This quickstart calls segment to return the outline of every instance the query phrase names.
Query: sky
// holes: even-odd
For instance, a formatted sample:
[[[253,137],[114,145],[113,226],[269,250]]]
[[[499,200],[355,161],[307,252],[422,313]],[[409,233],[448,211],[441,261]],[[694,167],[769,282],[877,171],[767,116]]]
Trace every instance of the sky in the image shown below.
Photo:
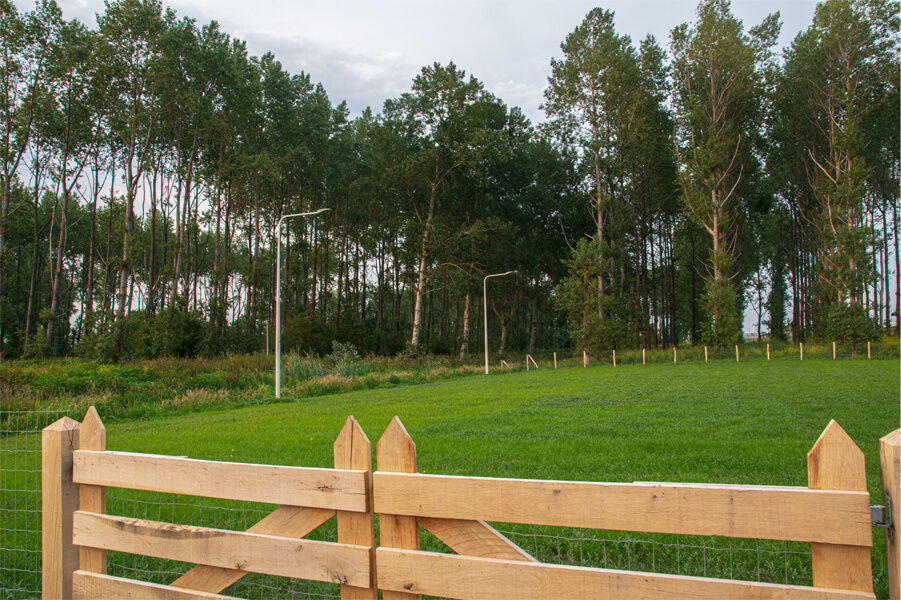
[[[426,64],[452,62],[481,81],[486,89],[511,106],[519,106],[534,123],[544,121],[541,105],[552,58],[562,58],[560,44],[595,5],[614,12],[618,33],[630,35],[635,46],[650,33],[666,48],[671,28],[694,19],[697,0],[614,0],[601,3],[570,0],[287,0],[171,0],[163,3],[176,11],[178,17],[192,17],[200,25],[216,20],[224,32],[246,41],[250,55],[259,56],[270,50],[290,74],[308,73],[313,81],[322,83],[334,106],[346,99],[353,118],[370,106],[375,113],[381,112],[384,101],[409,90],[413,79]],[[798,33],[810,25],[816,4],[813,0],[733,0],[732,11],[749,29],[772,12],[780,11],[783,27],[777,50],[787,47]],[[95,14],[104,10],[103,0],[57,0],[67,20],[75,18],[91,27],[96,27]],[[21,11],[33,10],[34,0],[13,0]]]

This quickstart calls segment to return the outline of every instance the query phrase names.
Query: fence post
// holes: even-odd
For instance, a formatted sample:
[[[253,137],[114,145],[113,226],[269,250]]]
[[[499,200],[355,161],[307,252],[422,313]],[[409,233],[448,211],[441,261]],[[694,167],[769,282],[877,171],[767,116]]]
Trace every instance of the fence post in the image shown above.
[[[615,369],[616,365],[616,353],[614,349],[613,351],[613,366]]]
[[[646,365],[646,349],[642,347],[642,351],[643,365]]]
[[[770,358],[770,345],[768,342],[767,347],[767,359],[769,362]]]
[[[838,424],[833,420],[829,424],[808,454],[808,488],[821,490],[867,491],[867,485],[864,454]],[[811,547],[813,579],[814,587],[857,591],[873,593],[871,557],[871,548],[863,546],[852,546],[818,543],[813,543]]]
[[[799,343],[800,347],[800,360],[803,361],[803,342],[801,342]]]
[[[395,416],[377,444],[377,470],[388,472],[416,473],[417,468],[415,443],[405,429],[399,417]],[[416,517],[380,514],[380,547],[419,550],[419,528]],[[403,600],[420,598],[419,594],[383,590],[383,600]]]
[[[736,361],[737,363],[740,362],[739,359],[739,346],[737,345],[735,346],[736,354]]]
[[[361,513],[342,511],[337,511],[337,535],[339,543],[351,544],[369,547],[370,561],[370,588],[359,588],[341,584],[341,600],[356,599],[377,600],[375,552],[375,543],[372,489],[371,445],[366,435],[352,414],[347,420],[334,444],[334,460],[336,469],[366,470],[366,485],[368,490],[367,513]]]
[[[106,439],[105,428],[94,406],[87,411],[80,428],[80,450],[105,451]],[[79,510],[88,512],[104,514],[106,509],[106,491],[104,486],[79,485]],[[79,566],[80,570],[96,573],[106,574],[107,567],[105,550],[80,546],[79,551],[80,562]]]
[[[886,557],[889,585],[889,593],[891,600],[901,600],[901,508],[901,473],[901,428],[880,439],[880,465],[882,480],[882,494],[883,504],[890,512],[893,528],[885,531]]]
[[[836,343],[837,342],[833,341],[833,360],[836,360],[837,353],[836,350]]]
[[[704,346],[705,362],[706,363],[708,363],[708,349],[706,345]]]
[[[80,423],[68,417],[64,417],[42,430],[42,597],[48,599],[72,599],[72,575],[79,565],[79,552],[72,542],[73,514],[78,508],[78,485],[73,482],[73,452],[79,448]]]

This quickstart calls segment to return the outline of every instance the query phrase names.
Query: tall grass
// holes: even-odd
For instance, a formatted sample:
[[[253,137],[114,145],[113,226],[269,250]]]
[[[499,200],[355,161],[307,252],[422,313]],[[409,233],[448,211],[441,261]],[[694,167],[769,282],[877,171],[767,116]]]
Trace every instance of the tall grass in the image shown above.
[[[169,358],[108,364],[78,359],[0,362],[0,411],[25,410],[64,410],[79,419],[92,404],[109,417],[121,420],[145,419],[174,414],[277,403],[274,393],[274,356],[259,353],[248,355],[228,355],[216,358],[177,359]],[[352,346],[338,344],[326,357],[289,353],[282,358],[282,401],[381,387],[422,383],[481,373],[485,355],[474,355],[463,365],[450,356],[360,357]],[[645,350],[623,349],[616,351],[616,366],[667,364],[686,364],[736,362],[735,348],[706,349],[684,344],[678,347]],[[792,362],[801,360],[799,344],[771,342],[768,358],[766,341],[739,344],[739,362]],[[582,367],[582,353],[568,351],[544,352],[533,357],[541,369]],[[492,374],[526,371],[526,355],[507,354],[503,366],[497,356],[490,356]],[[886,338],[871,345],[869,355],[874,359],[899,359],[899,338]],[[833,360],[833,344],[803,344],[803,361]],[[859,361],[869,359],[866,343],[855,347],[840,344],[835,347],[838,361]],[[590,354],[590,367],[613,367],[613,351]]]

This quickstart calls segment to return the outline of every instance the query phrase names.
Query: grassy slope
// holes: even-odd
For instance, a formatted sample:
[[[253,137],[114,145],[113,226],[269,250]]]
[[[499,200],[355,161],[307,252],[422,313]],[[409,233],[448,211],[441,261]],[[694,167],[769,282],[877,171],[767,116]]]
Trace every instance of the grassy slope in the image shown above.
[[[759,484],[806,485],[806,453],[831,419],[836,419],[867,455],[871,492],[878,488],[878,438],[899,426],[899,391],[898,364],[891,361],[857,362],[761,363],[543,370],[328,396],[291,403],[117,425],[108,421],[110,449],[185,455],[198,458],[228,459],[234,449],[235,461],[325,466],[331,465],[331,444],[348,414],[354,414],[375,443],[393,415],[399,415],[418,446],[420,470],[434,473],[614,481],[652,480]]]
[[[117,425],[107,421],[109,449],[191,456],[195,458],[309,466],[332,466],[332,443],[348,414],[354,414],[375,444],[392,417],[398,414],[417,444],[420,470],[429,473],[597,481],[665,481],[806,486],[806,454],[831,419],[837,420],[866,454],[869,487],[874,503],[880,502],[877,442],[880,437],[899,427],[899,367],[895,361],[821,362],[666,365],[532,371],[336,395],[283,404]],[[884,553],[879,538],[873,551],[877,596],[886,596]]]

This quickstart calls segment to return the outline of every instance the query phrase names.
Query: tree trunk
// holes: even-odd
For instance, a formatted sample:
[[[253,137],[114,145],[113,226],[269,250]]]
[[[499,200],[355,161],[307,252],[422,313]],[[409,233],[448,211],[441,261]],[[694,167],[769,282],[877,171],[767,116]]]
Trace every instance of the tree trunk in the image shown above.
[[[464,301],[463,330],[460,349],[459,360],[461,363],[466,361],[469,356],[469,341],[471,326],[471,320],[472,312],[471,308],[472,304],[471,293],[467,291]]]
[[[432,184],[429,203],[429,210],[422,237],[419,259],[419,266],[418,281],[415,293],[415,306],[413,318],[413,327],[411,343],[414,347],[418,346],[419,342],[422,320],[422,302],[427,278],[426,273],[428,250],[429,235],[431,230],[437,192],[437,184]]]

